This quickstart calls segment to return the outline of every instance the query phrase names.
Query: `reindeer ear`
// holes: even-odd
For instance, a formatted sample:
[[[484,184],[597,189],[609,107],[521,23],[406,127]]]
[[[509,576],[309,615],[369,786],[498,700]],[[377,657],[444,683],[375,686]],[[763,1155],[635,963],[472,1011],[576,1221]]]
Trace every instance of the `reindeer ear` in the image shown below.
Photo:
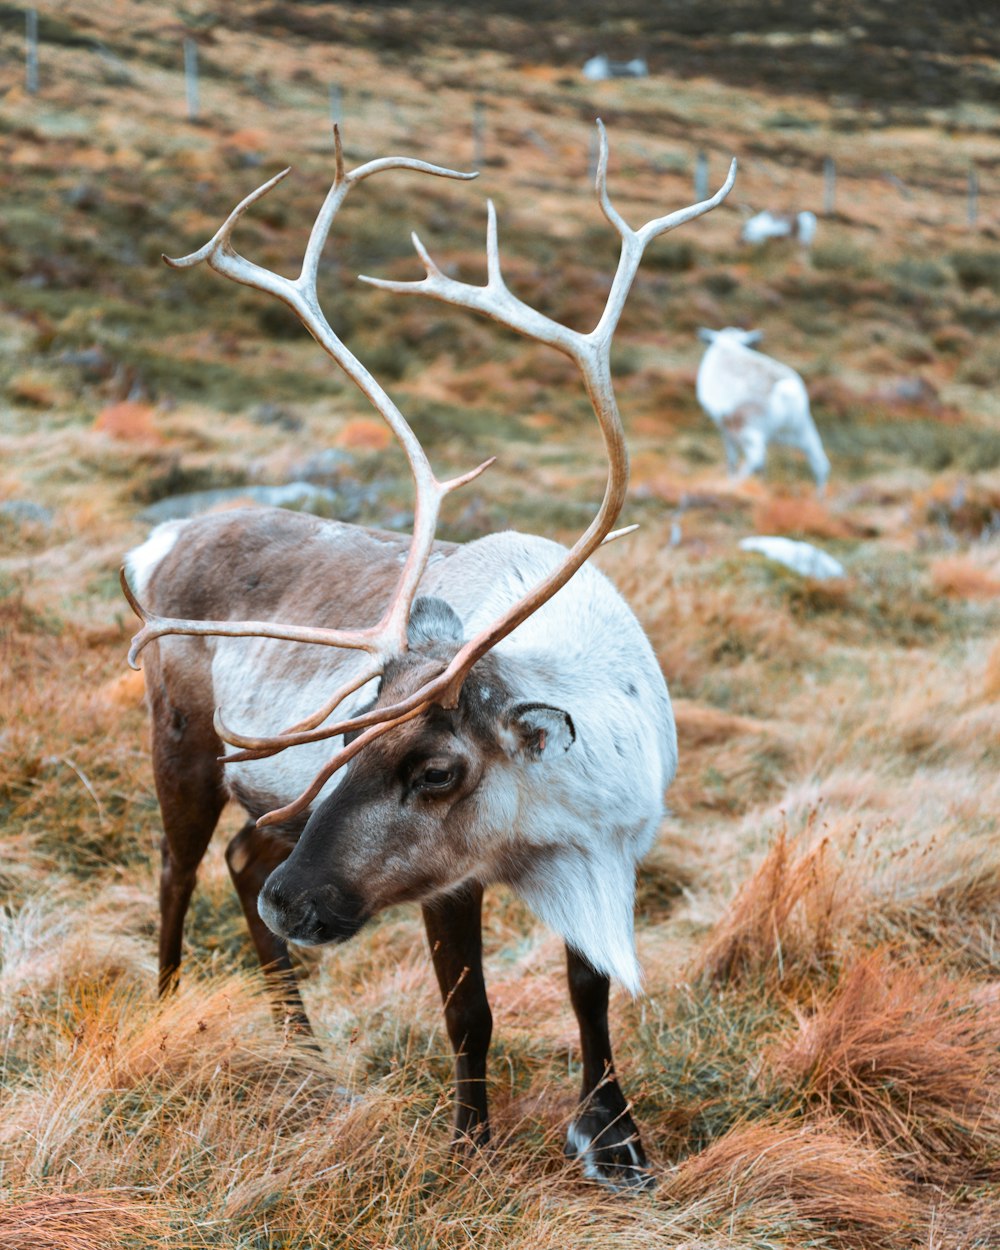
[[[437,643],[461,643],[464,638],[462,622],[448,603],[442,599],[430,596],[424,596],[416,599],[411,610],[407,631],[408,649],[415,650]]]
[[[744,331],[743,341],[746,346],[751,346],[761,341],[765,332],[761,330]]]
[[[700,327],[697,332],[698,338],[704,342],[709,343],[714,342],[718,332],[704,327]]]
[[[505,710],[501,723],[501,742],[511,755],[534,761],[541,759],[543,755],[556,756],[567,751],[575,740],[576,734],[572,719],[565,711],[548,705],[537,703],[519,703]]]

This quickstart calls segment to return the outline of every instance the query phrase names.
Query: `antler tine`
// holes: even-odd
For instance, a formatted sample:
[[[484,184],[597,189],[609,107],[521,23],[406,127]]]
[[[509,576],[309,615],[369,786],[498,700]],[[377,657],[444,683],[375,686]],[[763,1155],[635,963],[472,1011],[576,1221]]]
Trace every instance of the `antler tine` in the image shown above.
[[[143,628],[133,637],[127,659],[130,666],[137,671],[141,666],[137,661],[138,654],[152,641],[163,636],[180,634],[197,636],[220,635],[235,637],[264,636],[289,641],[321,644],[368,651],[374,655],[382,655],[383,643],[376,627],[351,631],[333,630],[320,627],[285,625],[249,620],[244,621],[206,620],[164,617],[148,611],[139,603],[128,583],[124,566],[120,571],[120,583],[125,597],[135,612],[144,622]]]
[[[151,640],[170,634],[257,636],[361,649],[381,660],[406,648],[406,621],[433,543],[440,504],[447,494],[477,477],[493,460],[446,482],[437,479],[414,433],[386,392],[334,333],[320,307],[316,288],[320,257],[337,211],[352,186],[377,173],[395,168],[461,180],[478,176],[407,157],[384,157],[345,172],[340,127],[335,127],[335,177],[311,229],[299,277],[290,280],[240,256],[232,247],[231,234],[236,223],[252,204],[271,191],[291,171],[283,170],[241,201],[206,245],[185,257],[163,259],[174,268],[188,268],[204,261],[225,277],[276,296],[290,306],[312,335],[359,388],[391,428],[407,457],[415,486],[414,531],[408,554],[386,611],[377,625],[363,630],[329,630],[253,621],[200,621],[156,616],[145,611],[128,588],[125,596],[144,623],[129,652],[129,663],[136,668],[138,655]],[[338,701],[330,701],[306,721],[292,728],[292,732],[317,726],[352,691],[345,688]]]
[[[266,737],[243,734],[230,728],[225,722],[221,708],[216,708],[213,719],[215,730],[224,741],[256,755],[274,754],[288,746],[315,740],[312,732],[325,721],[346,698],[380,675],[382,664],[376,663],[366,667],[358,674],[339,687],[324,705],[308,717],[276,736]],[[329,737],[330,733],[322,732],[319,737]]]
[[[330,777],[371,742],[401,724],[414,718],[429,706],[429,700],[421,703],[404,713],[377,724],[335,753],[306,789],[295,800],[281,808],[266,813],[256,821],[258,827],[277,824],[305,810],[317,795]]]
[[[218,250],[229,248],[231,233],[236,223],[252,205],[265,196],[291,173],[291,167],[286,167],[243,199],[231,212],[221,227],[203,247],[192,253],[179,258],[173,258],[161,253],[161,259],[171,268],[190,268],[208,259],[211,264],[211,258]]]
[[[628,458],[610,372],[610,345],[646,245],[658,235],[711,210],[725,198],[735,181],[735,160],[723,187],[710,199],[647,223],[638,231],[631,229],[611,202],[607,192],[608,141],[602,121],[597,120],[601,146],[595,187],[603,213],[623,240],[619,262],[603,315],[590,334],[582,334],[542,315],[509,292],[501,276],[495,211],[491,202],[488,207],[487,259],[488,275],[486,286],[477,286],[452,279],[443,274],[417,239],[415,243],[427,275],[420,281],[401,282],[362,277],[363,281],[389,291],[409,294],[421,292],[448,303],[480,311],[512,329],[552,346],[570,356],[579,368],[602,431],[609,462],[609,472],[603,503],[591,524],[556,570],[459,651],[446,671],[433,684],[435,702],[454,703],[466,673],[477,660],[560,589],[610,533],[624,501],[628,478]],[[401,712],[402,705],[384,711]]]

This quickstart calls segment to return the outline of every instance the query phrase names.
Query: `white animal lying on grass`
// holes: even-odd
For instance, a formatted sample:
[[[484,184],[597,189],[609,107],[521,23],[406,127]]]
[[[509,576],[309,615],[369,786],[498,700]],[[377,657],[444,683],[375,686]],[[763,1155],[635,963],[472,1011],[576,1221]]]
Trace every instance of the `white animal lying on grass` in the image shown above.
[[[762,337],[761,332],[729,327],[718,331],[700,328],[699,337],[709,345],[698,369],[696,388],[698,401],[722,433],[730,474],[741,480],[764,468],[768,446],[771,442],[796,447],[805,453],[821,494],[829,475],[829,463],[811,415],[808,396],[803,380],[792,368],[750,348]]]
[[[739,541],[740,550],[755,552],[788,568],[802,576],[820,580],[845,577],[845,569],[838,560],[811,544],[779,536],[750,536]]]
[[[807,249],[812,243],[816,233],[817,221],[816,215],[809,211],[802,211],[797,213],[777,214],[765,210],[745,220],[740,238],[745,242],[758,245],[776,238],[794,238]]]

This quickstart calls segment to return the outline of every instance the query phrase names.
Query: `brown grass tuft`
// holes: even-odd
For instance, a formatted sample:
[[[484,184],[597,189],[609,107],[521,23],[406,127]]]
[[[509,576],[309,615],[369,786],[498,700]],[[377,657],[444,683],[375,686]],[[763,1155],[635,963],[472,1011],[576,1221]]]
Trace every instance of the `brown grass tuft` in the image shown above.
[[[99,1190],[77,1193],[49,1193],[11,1204],[0,1210],[0,1244],[7,1250],[110,1250],[134,1244],[136,1238],[142,1238],[144,1246],[179,1246],[173,1235],[168,1243],[162,1231],[164,1213],[161,1208],[126,1197],[120,1192]]]
[[[846,971],[833,994],[808,1017],[800,1020],[798,1036],[778,1057],[777,1065],[800,1082],[807,1101],[826,1115],[840,1117],[873,1145],[890,1149],[902,1170],[912,1178],[936,1183],[963,1182],[1000,1176],[1000,1004],[987,995],[974,996],[961,986],[922,970],[894,965],[884,950],[867,954]]]
[[[156,427],[154,410],[147,404],[126,401],[109,406],[100,412],[94,422],[94,429],[102,432],[113,438],[128,442],[146,442],[157,443],[162,441],[162,437]]]
[[[983,674],[982,691],[983,698],[989,700],[1000,700],[1000,641],[998,641],[991,650],[987,658]]]
[[[707,1216],[726,1220],[731,1227],[748,1208],[757,1220],[766,1212],[772,1220],[788,1219],[813,1225],[835,1244],[872,1250],[876,1247],[895,1247],[914,1218],[914,1207],[874,1150],[829,1127],[757,1123],[737,1126],[697,1155],[685,1160],[663,1187],[663,1195],[676,1203],[699,1203]]]
[[[368,418],[356,418],[347,422],[337,437],[336,442],[338,446],[353,450],[382,451],[388,446],[392,438],[391,432],[385,424],[377,420]]]
[[[759,868],[740,889],[697,959],[693,972],[696,978],[716,982],[731,982],[763,975],[772,983],[790,990],[798,981],[825,970],[833,955],[836,935],[850,907],[851,888],[848,859],[835,859],[827,838],[801,849],[780,830]],[[808,826],[803,838],[808,843]]]
[[[753,525],[757,533],[803,537],[836,539],[848,538],[857,531],[843,518],[835,515],[817,499],[803,496],[773,496],[757,503],[753,511]]]
[[[964,557],[954,556],[935,561],[931,567],[931,576],[934,587],[940,593],[954,598],[984,600],[1000,596],[1000,580],[988,570]]]

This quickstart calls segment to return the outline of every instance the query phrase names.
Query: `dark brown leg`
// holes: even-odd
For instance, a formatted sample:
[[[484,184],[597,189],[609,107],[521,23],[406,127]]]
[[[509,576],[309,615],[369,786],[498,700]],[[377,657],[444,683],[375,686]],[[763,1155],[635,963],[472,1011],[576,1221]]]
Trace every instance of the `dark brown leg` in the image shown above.
[[[199,707],[181,681],[170,687],[165,679],[157,643],[146,656],[145,675],[151,713],[153,773],[161,812],[164,835],[161,845],[162,862],[160,888],[159,988],[161,995],[174,984],[181,961],[184,923],[198,869],[226,801],[221,766],[217,759],[222,747],[212,725],[210,713],[185,710]]]
[[[614,1189],[648,1187],[652,1182],[638,1132],[615,1074],[608,1024],[609,978],[593,969],[581,955],[567,946],[567,967],[570,996],[580,1029],[583,1075],[580,1110],[567,1133],[567,1154],[581,1160],[586,1175]]]
[[[226,851],[226,858],[258,957],[273,988],[276,1013],[281,1021],[298,1031],[311,1034],[312,1030],[299,990],[286,942],[267,928],[258,914],[257,899],[266,877],[291,854],[294,843],[257,827],[251,819],[230,842]]]
[[[162,862],[160,883],[159,990],[161,995],[175,983],[181,960],[184,922],[196,880],[197,870],[207,848],[225,801],[220,789],[210,785],[186,788],[184,792],[160,790],[160,802],[164,831],[161,847]]]
[[[486,1061],[492,1030],[492,1016],[486,995],[482,966],[481,912],[482,887],[469,884],[455,893],[422,909],[436,974],[444,1003],[446,1025],[456,1057],[455,1143],[481,1146],[490,1140],[486,1086]]]

